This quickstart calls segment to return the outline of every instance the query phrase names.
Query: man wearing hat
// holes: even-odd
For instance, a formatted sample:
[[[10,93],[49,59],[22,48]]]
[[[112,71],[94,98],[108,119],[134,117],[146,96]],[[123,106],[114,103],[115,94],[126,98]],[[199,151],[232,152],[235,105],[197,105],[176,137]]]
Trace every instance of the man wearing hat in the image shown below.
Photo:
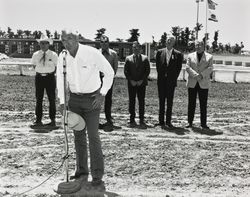
[[[55,74],[56,67],[58,58],[57,54],[49,49],[49,46],[53,44],[53,40],[42,34],[40,39],[36,40],[38,41],[40,46],[40,50],[34,53],[31,60],[32,63],[35,67],[36,74],[35,78],[36,98],[36,107],[35,112],[36,116],[36,120],[33,126],[43,126],[42,120],[43,112],[43,104],[44,90],[46,90],[49,102],[49,116],[51,121],[46,125],[49,126],[53,127],[56,125],[55,120],[56,111],[55,96],[56,83]]]
[[[103,35],[100,37],[101,52],[104,56],[109,62],[112,67],[115,74],[116,74],[118,66],[118,57],[116,51],[113,50],[109,48],[109,39],[107,36]],[[111,114],[112,100],[113,84],[110,89],[108,91],[105,97],[104,109],[106,120],[107,121],[105,124],[101,125],[103,127],[104,131],[112,131],[113,129],[113,122]],[[103,77],[102,74],[101,72],[101,77]]]
[[[61,40],[66,49],[59,56],[57,68],[57,81],[58,97],[60,101],[60,105],[61,113],[65,104],[68,105],[69,110],[81,116],[86,121],[86,129],[79,131],[73,128],[76,154],[76,169],[75,174],[71,177],[80,181],[85,179],[89,176],[88,157],[88,147],[89,145],[90,161],[90,168],[92,179],[92,186],[97,187],[104,185],[102,180],[104,172],[104,159],[102,151],[101,143],[98,131],[101,106],[108,91],[112,85],[113,82],[114,72],[111,66],[104,56],[96,49],[90,46],[80,44],[78,34],[70,30],[65,29],[62,32]],[[65,85],[64,82],[64,71],[63,66],[66,65],[66,71],[67,91],[69,91],[69,99],[65,101],[64,92]],[[103,78],[101,83],[100,72],[103,72]],[[87,144],[87,138],[88,136],[88,143]]]

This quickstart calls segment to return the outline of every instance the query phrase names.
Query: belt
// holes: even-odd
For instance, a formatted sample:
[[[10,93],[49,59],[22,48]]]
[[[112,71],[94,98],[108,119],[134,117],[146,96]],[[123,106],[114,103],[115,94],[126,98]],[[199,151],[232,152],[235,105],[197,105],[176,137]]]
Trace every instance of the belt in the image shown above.
[[[37,71],[36,75],[44,77],[49,75],[53,75],[54,73],[55,72],[47,73],[38,73]]]
[[[95,94],[100,92],[100,89],[99,89],[95,91],[90,93],[76,93],[70,92],[71,95],[76,96],[90,96],[95,95]]]

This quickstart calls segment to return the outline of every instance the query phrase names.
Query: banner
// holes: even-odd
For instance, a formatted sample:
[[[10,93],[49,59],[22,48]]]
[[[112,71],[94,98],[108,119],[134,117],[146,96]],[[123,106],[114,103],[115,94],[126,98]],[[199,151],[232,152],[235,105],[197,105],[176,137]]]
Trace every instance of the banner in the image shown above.
[[[218,22],[218,20],[215,14],[210,10],[209,11],[209,15],[208,20],[215,21],[213,22]]]
[[[208,4],[208,8],[212,10],[216,10],[215,9],[218,4],[216,3],[211,0],[207,0]]]

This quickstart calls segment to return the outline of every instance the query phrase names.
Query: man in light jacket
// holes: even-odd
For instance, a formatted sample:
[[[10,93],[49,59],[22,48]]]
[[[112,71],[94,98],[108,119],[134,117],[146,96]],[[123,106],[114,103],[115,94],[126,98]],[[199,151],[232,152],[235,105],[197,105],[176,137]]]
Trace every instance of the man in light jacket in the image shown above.
[[[202,129],[210,129],[207,125],[207,109],[208,91],[210,87],[210,76],[213,71],[213,57],[210,53],[204,52],[205,48],[205,43],[201,40],[197,40],[195,41],[195,45],[196,51],[194,52],[189,54],[187,58],[186,69],[188,76],[187,84],[186,84],[188,88],[188,124],[187,128],[191,128],[193,125],[194,114],[195,114],[196,101],[197,93],[199,97],[200,109],[200,121]]]

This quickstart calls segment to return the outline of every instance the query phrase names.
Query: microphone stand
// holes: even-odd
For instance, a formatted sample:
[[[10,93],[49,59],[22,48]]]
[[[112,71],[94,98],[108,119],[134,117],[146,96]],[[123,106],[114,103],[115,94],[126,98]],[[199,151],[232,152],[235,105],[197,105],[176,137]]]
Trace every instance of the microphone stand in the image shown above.
[[[62,53],[63,55],[63,70],[64,88],[64,101],[63,118],[63,124],[65,139],[65,168],[66,182],[69,182],[68,163],[68,148],[69,150],[68,143],[68,135],[67,137],[68,129],[68,121],[67,104],[67,89],[66,68],[66,59],[67,51],[64,50]]]
[[[58,188],[56,192],[59,194],[69,194],[74,193],[80,190],[81,188],[81,183],[76,181],[72,182],[69,182],[68,164],[69,150],[68,142],[68,138],[67,134],[69,129],[68,126],[68,117],[67,108],[68,110],[67,103],[67,89],[66,70],[66,61],[67,51],[65,50],[62,51],[63,59],[63,67],[64,93],[64,100],[63,119],[63,124],[65,139],[65,157],[64,155],[65,162],[64,164],[66,176],[66,182],[63,182],[58,185]]]

